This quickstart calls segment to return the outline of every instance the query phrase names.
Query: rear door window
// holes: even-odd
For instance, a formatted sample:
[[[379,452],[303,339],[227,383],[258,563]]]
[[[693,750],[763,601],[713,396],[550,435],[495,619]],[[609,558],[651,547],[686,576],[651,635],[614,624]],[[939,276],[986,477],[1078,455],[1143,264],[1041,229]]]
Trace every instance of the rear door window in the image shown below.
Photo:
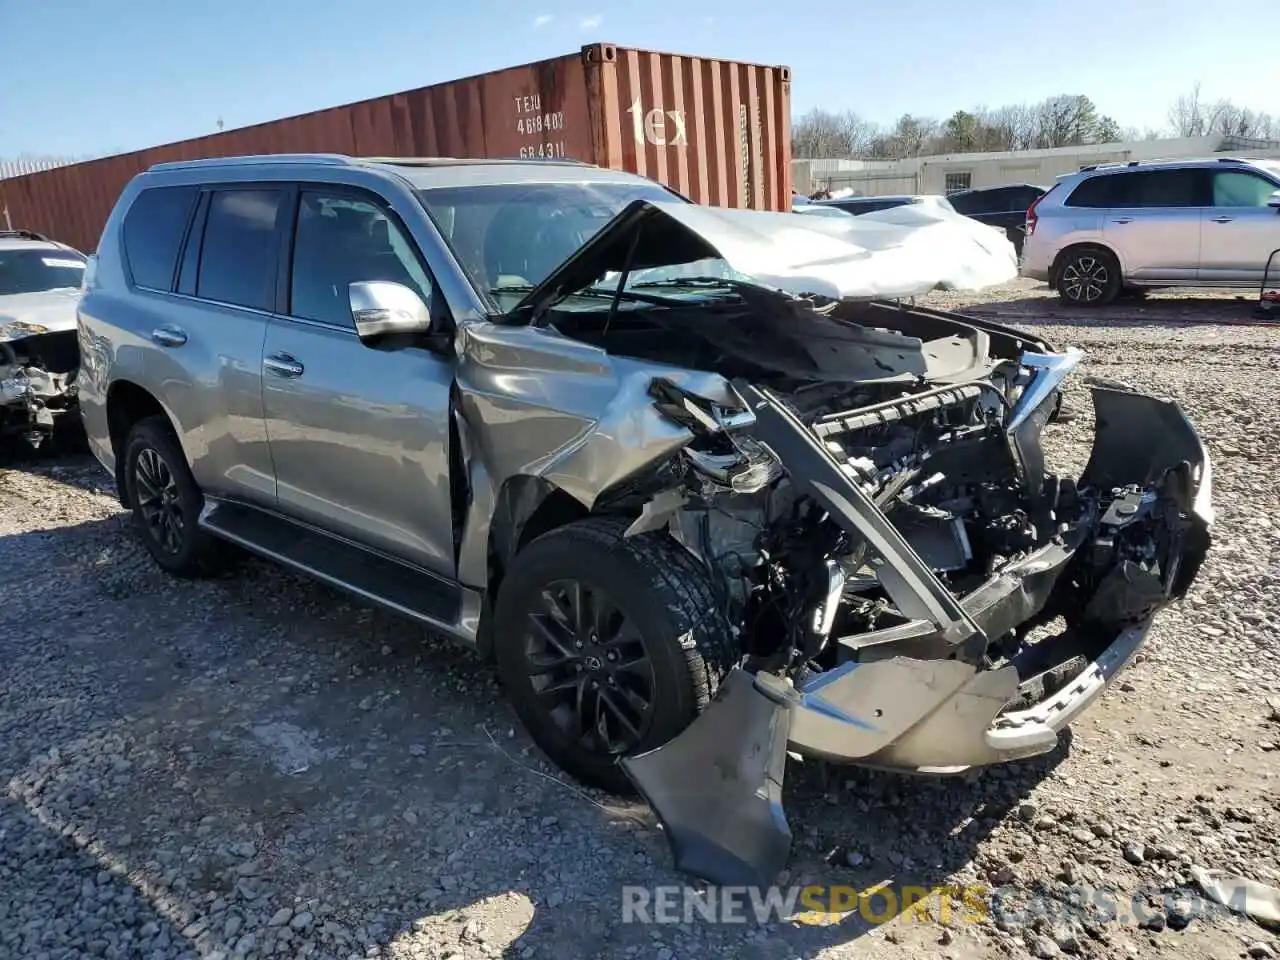
[[[1013,208],[1012,195],[1012,188],[1001,188],[982,192],[982,199],[976,212],[989,214],[1006,212]]]
[[[1203,181],[1199,169],[1180,169],[1141,171],[1113,177],[1116,182],[1115,189],[1110,206],[1118,208],[1175,208],[1194,207],[1206,205],[1201,188]]]
[[[213,301],[267,311],[274,307],[278,242],[277,225],[285,194],[281,189],[246,188],[215,190],[210,198],[201,247],[195,296]]]
[[[179,251],[199,189],[194,186],[151,187],[139,193],[126,215],[123,224],[123,241],[125,257],[133,281],[137,286],[167,292],[172,290]]]

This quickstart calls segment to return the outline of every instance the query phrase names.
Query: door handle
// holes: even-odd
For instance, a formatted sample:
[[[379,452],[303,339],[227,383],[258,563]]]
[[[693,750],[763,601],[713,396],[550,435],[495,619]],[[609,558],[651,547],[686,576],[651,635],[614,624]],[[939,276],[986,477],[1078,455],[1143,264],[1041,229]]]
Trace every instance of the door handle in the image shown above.
[[[291,378],[300,376],[304,370],[304,365],[288,354],[281,353],[266,357],[263,362],[267,370],[280,377]]]
[[[1235,218],[1228,216],[1217,216],[1219,217],[1212,218],[1212,222],[1218,223],[1220,224],[1232,222]]]
[[[151,334],[152,341],[164,347],[177,347],[187,343],[187,336],[184,331],[172,326],[162,326],[154,329]]]
[[[1127,224],[1132,222],[1132,218],[1126,217],[1119,218],[1114,218],[1111,222],[1118,224]]]

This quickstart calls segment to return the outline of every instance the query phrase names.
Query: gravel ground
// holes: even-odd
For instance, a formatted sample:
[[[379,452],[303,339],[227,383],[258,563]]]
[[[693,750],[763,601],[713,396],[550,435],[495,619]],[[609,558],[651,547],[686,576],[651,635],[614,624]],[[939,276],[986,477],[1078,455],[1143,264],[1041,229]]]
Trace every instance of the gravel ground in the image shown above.
[[[178,582],[158,572],[130,536],[106,477],[85,454],[42,454],[0,470],[0,957],[659,957],[975,957],[1280,956],[1278,937],[1252,922],[1189,915],[1168,896],[1189,890],[1195,865],[1280,885],[1274,838],[1280,830],[1280,721],[1266,701],[1280,694],[1280,483],[1280,330],[1196,322],[1247,317],[1247,305],[1171,294],[1074,321],[1032,284],[1018,283],[983,298],[932,297],[934,303],[999,315],[1088,352],[1087,370],[1172,395],[1185,405],[1214,456],[1219,539],[1189,599],[1160,618],[1147,651],[1052,757],[956,779],[910,778],[792,763],[786,797],[796,842],[788,883],[989,886],[1052,906],[1079,885],[1114,890],[1123,922],[1046,916],[969,922],[957,907],[947,923],[870,923],[856,913],[837,925],[623,923],[622,886],[680,884],[648,808],[561,784],[518,728],[488,666],[400,621],[257,561],[218,581]],[[1092,425],[1086,395],[1075,391],[1079,420],[1050,428],[1049,449],[1060,462],[1083,465]]]

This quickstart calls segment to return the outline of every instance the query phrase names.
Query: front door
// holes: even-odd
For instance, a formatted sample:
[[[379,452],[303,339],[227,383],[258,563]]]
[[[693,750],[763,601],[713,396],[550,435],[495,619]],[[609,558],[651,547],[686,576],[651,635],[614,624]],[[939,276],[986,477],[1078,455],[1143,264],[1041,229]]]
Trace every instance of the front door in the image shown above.
[[[1268,199],[1280,186],[1252,171],[1213,170],[1212,207],[1205,209],[1202,227],[1203,244],[1199,279],[1203,281],[1260,284],[1264,267],[1270,254],[1280,246],[1280,211],[1267,205]]]
[[[451,358],[417,344],[366,346],[356,335],[349,307],[348,284],[362,280],[389,280],[406,284],[432,305],[432,282],[407,230],[375,197],[331,187],[303,188],[299,193],[289,275],[289,309],[269,322],[263,354],[263,391],[266,428],[275,469],[278,510],[289,516],[451,578],[455,575],[449,473],[449,404],[453,373]]]
[[[1196,279],[1200,258],[1202,195],[1200,171],[1191,167],[1128,172],[1111,178],[1113,193],[1104,219],[1104,241],[1119,254],[1126,278],[1138,281],[1192,282]]]

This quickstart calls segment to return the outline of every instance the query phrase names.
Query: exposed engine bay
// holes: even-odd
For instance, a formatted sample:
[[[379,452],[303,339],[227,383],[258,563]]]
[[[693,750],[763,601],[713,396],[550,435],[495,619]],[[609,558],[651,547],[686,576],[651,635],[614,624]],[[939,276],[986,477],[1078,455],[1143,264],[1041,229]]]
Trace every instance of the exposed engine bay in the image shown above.
[[[1045,354],[1046,346],[966,325],[962,319],[885,304],[789,302],[751,303],[734,296],[721,305],[623,311],[603,322],[599,312],[566,312],[553,320],[561,330],[611,351],[718,372],[769,390],[953,597],[963,598],[1050,547],[1058,555],[1050,573],[1037,572],[1034,589],[983,612],[985,647],[966,654],[988,666],[1018,656],[1033,629],[1063,614],[1108,638],[1176,590],[1191,480],[1176,471],[1114,486],[1047,473],[1038,437],[1079,354]],[[634,530],[663,526],[711,569],[755,670],[824,669],[908,646],[916,656],[949,656],[949,641],[911,626],[921,611],[894,599],[885,582],[885,562],[866,537],[834,523],[828,510],[787,478],[788,458],[730,422],[734,417],[658,377],[649,391],[659,410],[695,435],[678,458],[630,486],[611,508],[626,510],[655,490]],[[1056,358],[1050,371],[1023,363],[1027,356]]]
[[[20,322],[11,322],[0,327],[0,436],[17,435],[36,447],[52,434],[56,420],[76,408],[76,375],[80,364],[76,330],[47,331],[37,325]]]
[[[1110,639],[1118,628],[1141,619],[1176,588],[1183,542],[1191,522],[1186,512],[1189,478],[1174,472],[1151,486],[1098,487],[1050,474],[1006,427],[1019,389],[1017,364],[1007,364],[983,382],[902,393],[895,399],[872,399],[863,388],[843,392],[849,408],[834,411],[830,395],[791,394],[782,400],[793,416],[815,434],[850,482],[879,510],[919,559],[954,597],[963,598],[1049,547],[1057,547],[1061,561],[1005,616],[988,608],[981,617],[988,644],[964,651],[989,666],[1018,655],[1032,629],[1062,614]],[[668,531],[714,571],[754,670],[828,669],[851,659],[885,656],[885,650],[907,644],[915,657],[950,656],[952,644],[941,633],[909,629],[921,611],[894,599],[881,558],[868,537],[844,529],[821,503],[786,478],[773,453],[756,438],[727,431],[707,432],[683,451],[677,486],[662,499]],[[669,383],[657,382],[655,401],[676,408],[681,399]],[[651,516],[636,527],[653,529]]]

